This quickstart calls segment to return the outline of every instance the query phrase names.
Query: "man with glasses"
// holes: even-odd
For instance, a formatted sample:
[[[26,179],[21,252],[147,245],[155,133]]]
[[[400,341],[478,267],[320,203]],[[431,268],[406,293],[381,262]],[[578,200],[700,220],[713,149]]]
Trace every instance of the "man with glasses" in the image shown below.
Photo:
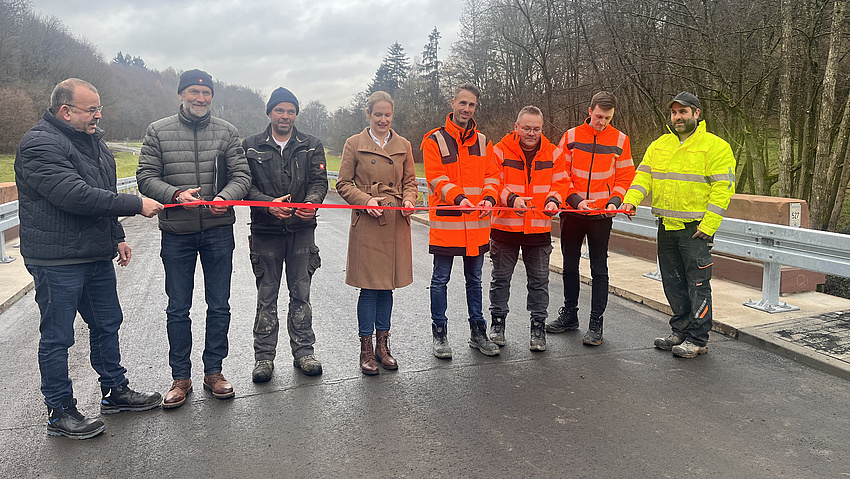
[[[565,202],[574,210],[613,210],[618,209],[635,173],[631,154],[629,137],[610,125],[616,106],[616,98],[613,93],[602,91],[593,96],[588,110],[589,118],[580,125],[567,131],[562,138],[559,147],[564,151],[567,172],[571,179],[571,185]],[[607,306],[609,277],[607,263],[609,239],[614,215],[609,213],[578,213],[566,211],[561,214],[561,247],[563,263],[564,306],[560,308],[558,318],[545,327],[549,333],[559,333],[578,329],[579,267],[582,243],[586,237],[589,252],[592,281],[591,304],[588,329],[582,340],[584,345],[597,346],[602,343],[603,325],[603,314]]]
[[[98,373],[102,393],[101,414],[148,410],[159,406],[162,400],[160,393],[138,393],[129,388],[125,369],[121,364],[118,333],[123,317],[117,294],[113,257],[121,267],[130,263],[131,252],[117,217],[141,214],[150,218],[164,208],[158,201],[133,195],[116,193],[116,161],[103,140],[103,131],[98,126],[102,108],[97,88],[83,80],[72,78],[60,82],[52,91],[50,106],[39,123],[25,134],[17,150],[14,166],[19,197],[21,253],[27,268],[34,278],[35,298],[41,312],[38,354],[42,391],[49,415],[47,434],[82,439],[93,437],[106,430],[102,420],[86,418],[77,410],[68,369],[68,350],[74,342],[74,322],[78,312],[89,328],[91,365]]]
[[[492,279],[489,292],[491,320],[491,341],[500,346],[506,345],[505,330],[511,279],[521,250],[527,277],[527,308],[530,313],[530,351],[546,351],[545,321],[548,314],[549,260],[552,250],[550,229],[553,215],[557,214],[568,187],[569,180],[565,173],[563,152],[542,134],[544,120],[541,110],[535,106],[526,106],[519,113],[512,132],[508,133],[493,149],[501,170],[499,205],[520,209],[516,211],[504,210],[494,213],[490,237],[490,255],[493,262]]]
[[[186,205],[167,209],[159,214],[159,226],[162,234],[161,255],[165,271],[165,287],[168,300],[166,315],[173,383],[163,402],[163,408],[181,407],[192,388],[190,355],[192,348],[191,323],[189,313],[192,303],[196,263],[199,255],[204,275],[205,298],[207,305],[205,336],[203,387],[219,399],[233,398],[235,392],[222,373],[222,363],[228,352],[228,334],[231,315],[229,303],[234,243],[233,228],[235,213],[232,207]],[[236,128],[224,120],[211,116],[210,109],[214,93],[214,86],[210,74],[200,70],[188,70],[181,75],[177,91],[181,104],[177,114],[154,122],[148,127],[140,155],[137,179],[141,193],[165,203],[189,203],[200,199],[214,201],[241,200],[247,193],[251,182],[249,169]]]

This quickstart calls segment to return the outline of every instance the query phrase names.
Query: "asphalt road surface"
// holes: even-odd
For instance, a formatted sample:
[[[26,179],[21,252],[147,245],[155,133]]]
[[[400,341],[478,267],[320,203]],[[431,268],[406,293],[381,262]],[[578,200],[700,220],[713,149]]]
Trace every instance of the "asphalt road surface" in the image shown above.
[[[400,370],[369,377],[360,374],[355,310],[357,290],[344,284],[348,211],[321,211],[317,234],[323,265],[315,274],[312,292],[317,355],[325,365],[322,377],[308,378],[295,371],[284,334],[272,382],[256,386],[249,378],[253,364],[251,334],[255,305],[255,289],[247,252],[248,210],[239,208],[231,306],[230,353],[223,370],[237,392],[234,400],[217,400],[202,389],[203,288],[197,287],[194,306],[193,394],[182,408],[106,416],[107,432],[94,439],[79,441],[47,436],[37,363],[38,313],[31,291],[0,317],[0,477],[454,477],[698,477],[747,478],[850,476],[850,383],[723,336],[713,335],[708,355],[685,361],[652,347],[653,338],[668,333],[665,315],[612,295],[606,314],[604,343],[595,349],[581,345],[581,332],[549,336],[547,352],[530,353],[522,264],[517,266],[507,326],[508,343],[499,357],[487,357],[469,348],[461,267],[456,263],[449,296],[449,336],[455,359],[439,360],[431,356],[428,288],[432,259],[427,253],[427,226],[413,223],[414,284],[396,291],[391,344]],[[130,266],[118,270],[119,292],[126,318],[121,331],[123,361],[134,389],[166,391],[171,382],[164,310],[166,303],[156,221],[134,216],[123,223],[134,255]],[[88,360],[88,337],[82,320],[76,321],[77,343],[70,351],[71,375],[82,412],[97,415],[100,388]],[[551,273],[551,317],[563,299],[560,277]],[[585,329],[590,290],[583,285],[580,315]],[[485,306],[490,266],[484,268]]]

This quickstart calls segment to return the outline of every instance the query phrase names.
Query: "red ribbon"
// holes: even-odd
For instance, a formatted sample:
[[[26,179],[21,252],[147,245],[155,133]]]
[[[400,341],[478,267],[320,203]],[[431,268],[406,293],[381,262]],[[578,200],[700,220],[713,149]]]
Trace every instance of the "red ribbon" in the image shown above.
[[[485,207],[481,206],[470,207],[448,205],[427,207],[421,206],[411,208],[400,206],[373,206],[342,204],[324,204],[279,202],[244,200],[232,201],[228,200],[222,201],[214,201],[201,200],[191,202],[168,204],[162,205],[166,208],[182,206],[243,206],[266,207],[281,207],[311,209],[366,209],[370,208],[386,210],[418,211],[439,210],[482,211],[541,211],[535,208],[514,208],[502,206]],[[632,211],[622,209],[608,210],[597,209],[585,210],[559,209],[552,213],[567,212],[585,214],[621,213],[628,214]]]

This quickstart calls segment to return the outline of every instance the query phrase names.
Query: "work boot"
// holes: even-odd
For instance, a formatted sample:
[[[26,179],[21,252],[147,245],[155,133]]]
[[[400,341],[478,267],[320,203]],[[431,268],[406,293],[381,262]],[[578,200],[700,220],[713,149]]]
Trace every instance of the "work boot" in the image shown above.
[[[123,411],[143,411],[159,407],[162,402],[162,397],[158,392],[150,393],[142,393],[134,391],[128,387],[128,382],[123,385],[111,387],[112,388],[101,386],[102,393],[101,410],[101,414],[111,414]]]
[[[492,342],[499,346],[506,346],[505,331],[505,322],[506,318],[504,317],[493,316],[491,320],[491,325],[490,338]]]
[[[452,359],[452,350],[448,343],[447,336],[447,327],[446,323],[440,323],[436,324],[432,322],[432,329],[433,343],[432,350],[435,357],[442,359]]]
[[[388,330],[384,331],[378,329],[376,332],[376,344],[374,353],[377,360],[386,370],[394,370],[398,369],[398,365],[396,359],[392,357],[389,344],[389,338],[390,334]]]
[[[308,376],[322,375],[322,365],[313,353],[299,358],[295,358],[293,361],[293,366],[298,369],[304,374]]]
[[[664,338],[655,338],[654,342],[654,346],[659,349],[669,351],[675,346],[682,344],[685,340],[685,338],[677,336],[675,333],[671,333],[668,337]]]
[[[470,347],[475,348],[485,355],[490,356],[500,355],[500,348],[498,346],[488,339],[486,332],[486,325],[485,321],[470,321],[470,325],[471,335],[468,343]]]
[[[582,340],[582,344],[590,346],[597,346],[602,343],[603,321],[603,317],[601,316],[597,318],[590,317],[589,329]]]
[[[63,436],[79,440],[86,439],[99,435],[105,430],[105,424],[99,419],[93,419],[87,418],[80,413],[76,407],[77,401],[71,396],[67,396],[63,398],[61,407],[55,408],[48,407],[49,418],[47,425],[47,434],[53,436]]]
[[[544,322],[540,321],[532,320],[530,329],[531,333],[530,338],[530,351],[546,351],[546,332]]]
[[[546,332],[557,334],[572,330],[577,330],[579,327],[579,322],[577,314],[578,308],[571,308],[561,307],[559,310],[559,315],[557,319],[546,324],[545,327]]]
[[[171,387],[164,398],[163,405],[163,409],[167,409],[176,408],[182,406],[185,401],[187,396],[192,390],[192,383],[191,379],[184,379],[180,380],[174,380]]]
[[[361,347],[360,350],[360,367],[362,372],[367,375],[376,375],[380,372],[377,364],[373,347],[373,338],[371,334],[370,335],[360,336]]]
[[[680,344],[672,347],[672,354],[678,357],[687,358],[693,358],[699,355],[706,354],[708,350],[707,346],[699,346],[691,342],[686,340]]]
[[[252,381],[255,383],[262,383],[267,382],[271,379],[273,374],[274,366],[273,360],[264,359],[256,361],[255,366],[252,372]]]
[[[216,399],[226,399],[233,398],[235,394],[233,387],[225,378],[222,373],[212,373],[214,374],[204,375],[203,388],[211,392]]]

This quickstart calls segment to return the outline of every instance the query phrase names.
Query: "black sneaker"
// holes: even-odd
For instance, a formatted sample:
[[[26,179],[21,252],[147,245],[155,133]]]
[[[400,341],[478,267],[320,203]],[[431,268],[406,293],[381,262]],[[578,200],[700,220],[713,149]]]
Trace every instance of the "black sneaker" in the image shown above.
[[[545,327],[546,332],[557,334],[572,330],[577,330],[579,327],[579,322],[577,314],[578,308],[571,308],[561,307],[559,310],[559,315],[557,319],[546,324]]]
[[[57,408],[52,408],[48,407],[49,417],[47,425],[47,434],[53,436],[63,436],[80,440],[94,437],[102,433],[105,429],[105,424],[99,419],[89,419],[82,415],[76,408],[77,401],[72,396],[64,397],[62,406]]]
[[[150,393],[143,393],[134,391],[129,388],[128,384],[123,384],[125,385],[108,388],[101,386],[103,397],[101,403],[101,414],[112,414],[124,411],[144,411],[159,407],[162,402],[162,397],[158,392]]]

